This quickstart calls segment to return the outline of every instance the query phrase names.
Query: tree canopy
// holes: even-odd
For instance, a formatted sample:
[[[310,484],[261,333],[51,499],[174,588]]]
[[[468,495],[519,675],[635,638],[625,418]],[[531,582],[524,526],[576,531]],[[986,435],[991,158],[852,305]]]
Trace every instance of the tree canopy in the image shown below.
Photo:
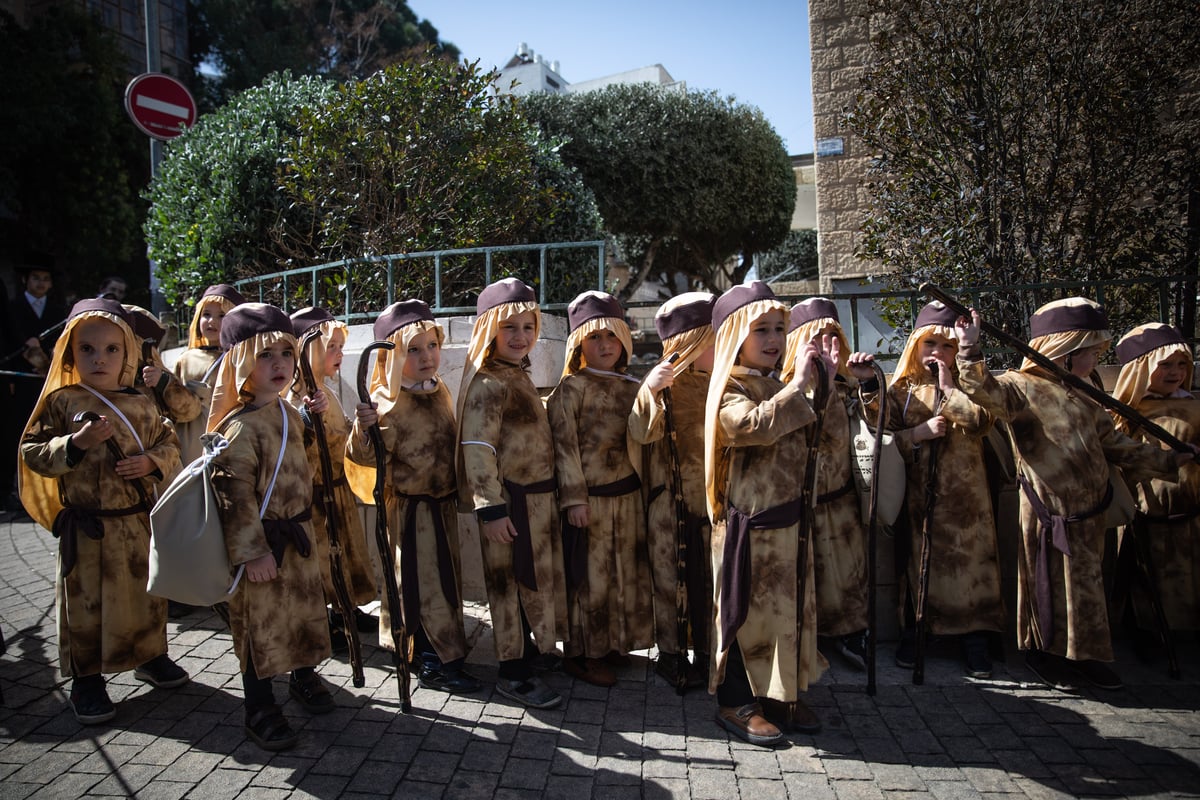
[[[645,84],[611,86],[598,91],[574,94],[534,94],[522,97],[522,106],[548,136],[561,143],[559,150],[565,163],[578,169],[586,185],[593,191],[607,232],[615,237],[631,270],[631,280],[621,291],[628,297],[649,277],[661,278],[666,285],[700,286],[715,290],[742,281],[756,253],[778,246],[788,233],[796,195],[795,179],[783,142],[758,110],[708,92],[679,92]]]
[[[874,50],[848,123],[876,157],[868,179],[873,205],[864,222],[860,256],[881,261],[901,286],[929,279],[951,286],[1000,285],[1195,273],[1195,253],[1181,209],[1196,201],[1200,162],[1195,144],[1200,37],[1195,36],[1195,4],[1186,0],[1121,0],[1100,4],[1087,0],[1029,3],[1022,0],[996,0],[981,7],[975,0],[871,0]],[[1020,330],[1037,300],[1008,292],[991,298],[991,312]]]
[[[317,75],[342,80],[360,79],[432,47],[439,54],[453,61],[459,56],[456,46],[439,41],[437,29],[427,20],[420,20],[403,0],[274,0],[265,3],[252,0],[191,0],[189,20],[196,65],[206,62],[215,70],[200,74],[201,93],[219,103],[237,92],[259,85],[269,74],[285,70],[304,75]]]
[[[335,85],[313,78],[276,77],[238,97],[173,143],[150,195],[153,204],[146,231],[168,298],[173,299],[218,278],[229,279],[337,260],[477,246],[598,238],[598,216],[590,193],[509,98],[490,91],[494,74],[439,59],[394,64],[365,80]],[[475,289],[482,271],[464,262],[444,263],[444,304]],[[403,270],[396,292],[424,297],[433,285],[429,269]],[[383,291],[379,268],[354,278],[369,305],[371,284]],[[556,285],[569,286],[567,269],[557,266]]]

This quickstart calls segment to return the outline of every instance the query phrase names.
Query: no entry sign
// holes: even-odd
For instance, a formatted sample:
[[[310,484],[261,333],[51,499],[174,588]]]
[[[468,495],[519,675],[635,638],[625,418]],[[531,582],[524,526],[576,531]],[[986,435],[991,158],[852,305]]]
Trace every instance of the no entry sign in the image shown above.
[[[195,103],[190,93],[184,85],[173,77],[160,73],[145,73],[136,77],[128,84],[125,94],[125,106],[128,114],[140,130],[150,136],[160,140],[168,140],[179,135],[195,122],[197,112]]]

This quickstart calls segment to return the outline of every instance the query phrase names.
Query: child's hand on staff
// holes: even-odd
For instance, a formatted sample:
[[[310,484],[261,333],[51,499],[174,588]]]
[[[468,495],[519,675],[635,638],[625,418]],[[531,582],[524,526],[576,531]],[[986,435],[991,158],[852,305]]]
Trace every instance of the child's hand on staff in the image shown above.
[[[268,553],[245,563],[246,574],[251,582],[265,582],[273,580],[278,576],[278,570],[273,553]]]
[[[360,403],[356,405],[355,411],[357,420],[361,427],[370,427],[378,423],[379,418],[375,403]]]
[[[872,366],[875,360],[873,355],[865,352],[854,352],[848,357],[847,364],[848,369],[852,376],[860,382],[869,381],[876,375]]]
[[[72,435],[72,442],[81,449],[86,450],[111,438],[114,434],[114,428],[106,417],[102,416],[98,419],[86,422],[80,430]]]
[[[956,335],[960,348],[972,347],[978,344],[983,319],[975,308],[970,308],[971,318],[959,317],[955,324]]]
[[[142,377],[146,386],[151,387],[156,387],[160,380],[163,374],[162,369],[154,365],[148,365],[142,368]]]
[[[127,480],[132,480],[144,477],[151,474],[156,467],[152,459],[144,454],[137,454],[117,462],[115,468],[118,475]]]
[[[945,417],[937,415],[918,425],[913,428],[911,436],[914,443],[918,443],[946,436],[947,424]]]
[[[585,528],[589,526],[590,522],[590,507],[587,503],[568,507],[567,512],[567,518],[569,523],[573,526],[579,528]]]
[[[504,544],[511,544],[519,534],[508,516],[504,518],[480,523],[481,532],[486,539],[495,543]]]
[[[329,407],[329,403],[328,399],[323,391],[318,390],[313,396],[304,396],[303,402],[310,413],[323,414]]]
[[[645,383],[655,397],[664,389],[672,386],[674,381],[675,373],[674,364],[664,360],[659,362],[647,375]]]

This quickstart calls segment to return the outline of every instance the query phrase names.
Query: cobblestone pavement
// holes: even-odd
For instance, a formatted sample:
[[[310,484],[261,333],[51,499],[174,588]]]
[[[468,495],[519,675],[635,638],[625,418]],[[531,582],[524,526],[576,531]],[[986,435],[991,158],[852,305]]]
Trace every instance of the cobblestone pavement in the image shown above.
[[[366,635],[366,687],[354,689],[345,661],[329,661],[319,671],[336,689],[337,711],[312,718],[290,701],[283,708],[303,736],[298,748],[268,755],[245,740],[237,662],[224,625],[208,610],[169,623],[170,653],[194,678],[176,691],[153,689],[127,674],[110,677],[109,692],[118,705],[117,719],[104,726],[80,727],[66,702],[67,684],[58,673],[54,610],[54,539],[30,522],[0,521],[0,624],[8,652],[0,660],[0,798],[134,796],[141,798],[491,798],[690,798],[799,799],[935,798],[1152,797],[1200,796],[1200,648],[1191,637],[1181,644],[1184,680],[1168,680],[1162,663],[1144,667],[1124,649],[1118,667],[1129,686],[1124,692],[1066,694],[1039,687],[1016,654],[989,681],[964,679],[952,650],[934,649],[923,687],[911,686],[910,674],[891,665],[891,647],[881,646],[878,693],[867,697],[862,676],[836,661],[807,697],[825,725],[820,735],[791,737],[788,746],[768,751],[733,740],[713,722],[714,700],[701,691],[680,698],[653,671],[649,658],[637,657],[612,690],[578,684],[559,672],[546,677],[566,700],[558,710],[526,711],[490,690],[496,672],[484,608],[468,609],[474,647],[469,666],[487,685],[476,697],[461,698],[417,689],[412,714],[399,714],[389,655]],[[276,696],[286,698],[286,687],[277,681]]]

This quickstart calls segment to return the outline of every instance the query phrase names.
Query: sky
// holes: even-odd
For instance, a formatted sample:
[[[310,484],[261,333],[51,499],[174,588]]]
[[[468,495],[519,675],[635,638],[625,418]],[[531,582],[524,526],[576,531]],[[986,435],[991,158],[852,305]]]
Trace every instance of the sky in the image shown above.
[[[438,28],[440,40],[454,43],[469,62],[478,59],[482,68],[504,66],[522,42],[549,61],[560,61],[559,73],[569,82],[579,82],[660,63],[675,80],[684,81],[689,90],[713,90],[740,103],[758,107],[783,140],[789,155],[812,153],[814,148],[807,0],[608,0],[599,3],[586,0],[516,0],[510,3],[478,0],[408,0],[409,9]]]

